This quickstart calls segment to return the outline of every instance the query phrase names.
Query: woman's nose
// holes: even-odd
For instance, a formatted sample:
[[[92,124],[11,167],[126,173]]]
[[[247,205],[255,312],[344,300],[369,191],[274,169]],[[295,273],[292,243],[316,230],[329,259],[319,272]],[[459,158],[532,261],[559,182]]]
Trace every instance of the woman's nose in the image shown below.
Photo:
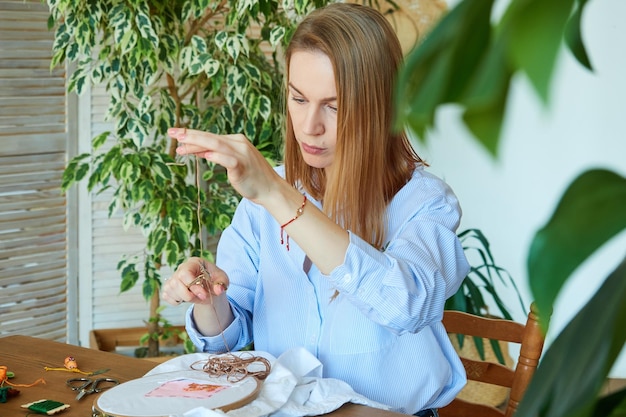
[[[318,135],[323,134],[325,130],[323,120],[321,113],[321,109],[312,106],[308,109],[302,128],[303,132],[308,135]]]

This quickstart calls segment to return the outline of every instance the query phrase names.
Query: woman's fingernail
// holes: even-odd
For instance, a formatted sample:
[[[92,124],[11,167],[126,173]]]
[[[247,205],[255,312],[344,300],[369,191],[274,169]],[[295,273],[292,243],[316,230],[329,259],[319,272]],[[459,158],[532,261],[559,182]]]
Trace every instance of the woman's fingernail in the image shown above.
[[[168,132],[168,135],[180,141],[184,140],[186,137],[186,128],[169,128],[167,132]]]

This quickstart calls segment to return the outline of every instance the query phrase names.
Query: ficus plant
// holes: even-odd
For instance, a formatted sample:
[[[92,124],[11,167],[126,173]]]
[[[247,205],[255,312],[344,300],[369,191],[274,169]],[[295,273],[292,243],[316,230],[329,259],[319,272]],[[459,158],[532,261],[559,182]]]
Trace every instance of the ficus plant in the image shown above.
[[[463,110],[463,121],[478,142],[496,158],[511,81],[514,75],[524,73],[546,105],[557,55],[564,44],[583,67],[592,70],[592,65],[585,49],[580,26],[587,0],[511,0],[501,18],[493,20],[493,1],[462,0],[439,23],[407,59],[398,84],[397,105],[398,126],[409,125],[423,141],[427,138],[429,129],[435,122],[435,111],[445,104],[454,103]],[[556,337],[546,351],[516,413],[516,417],[605,417],[626,415],[626,388],[605,397],[600,392],[608,374],[626,343],[626,256],[615,268],[588,302]],[[598,168],[584,171],[575,177],[560,197],[551,218],[535,235],[528,250],[527,266],[528,280],[543,325],[546,330],[555,299],[576,269],[614,237],[626,229],[626,178],[608,169]]]
[[[174,268],[188,256],[212,257],[212,253],[204,246],[203,237],[217,234],[228,225],[239,198],[229,185],[224,171],[204,161],[175,159],[177,143],[166,135],[168,127],[182,127],[220,133],[244,133],[271,163],[280,160],[283,119],[283,71],[277,51],[286,43],[300,18],[310,10],[325,4],[327,0],[228,0],[125,1],[107,0],[87,2],[48,0],[50,11],[49,26],[55,30],[51,67],[72,64],[73,70],[68,83],[68,91],[82,94],[89,86],[104,85],[110,99],[106,114],[112,128],[93,137],[91,152],[78,155],[69,161],[64,173],[62,189],[67,190],[78,182],[87,181],[88,191],[113,190],[108,215],[122,211],[124,227],[139,227],[147,238],[143,254],[120,259],[121,291],[127,291],[143,278],[143,296],[150,301],[149,336],[149,356],[157,356],[160,330],[159,290],[161,285],[161,267]]]

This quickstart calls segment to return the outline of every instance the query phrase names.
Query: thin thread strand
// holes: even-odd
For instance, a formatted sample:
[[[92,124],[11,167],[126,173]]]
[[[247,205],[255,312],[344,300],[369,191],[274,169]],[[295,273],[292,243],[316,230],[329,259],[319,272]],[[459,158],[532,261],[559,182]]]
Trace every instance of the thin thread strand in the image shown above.
[[[206,268],[203,260],[199,262],[201,272],[192,283],[201,282],[203,287],[208,291],[212,308],[217,321],[218,327],[228,355],[215,355],[211,356],[205,361],[197,361],[189,367],[198,370],[195,366],[199,363],[204,362],[201,370],[214,377],[226,376],[227,380],[231,382],[238,382],[249,376],[262,380],[266,378],[270,371],[271,367],[269,362],[266,358],[249,354],[244,357],[232,354],[224,334],[224,330],[213,302],[213,285],[221,285],[225,291],[227,288],[225,284],[220,282],[214,283],[211,274]],[[201,215],[200,169],[199,159],[195,157],[195,179],[197,190],[197,209],[196,209],[198,228],[198,234],[200,242],[200,258],[204,253],[204,242]],[[261,364],[264,369],[259,371],[252,371],[248,368],[253,364]],[[306,198],[302,205],[306,203]],[[301,209],[298,215],[301,215]]]

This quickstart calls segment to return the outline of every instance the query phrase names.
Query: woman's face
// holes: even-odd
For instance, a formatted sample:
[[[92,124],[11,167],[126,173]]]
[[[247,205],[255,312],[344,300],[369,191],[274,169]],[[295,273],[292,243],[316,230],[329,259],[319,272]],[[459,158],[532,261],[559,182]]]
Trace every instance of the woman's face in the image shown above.
[[[290,67],[288,77],[288,110],[290,115],[295,136],[300,148],[304,161],[309,165],[316,168],[329,168],[334,160],[337,138],[337,96],[333,69],[329,58],[323,53],[316,51],[295,51],[291,56]]]

